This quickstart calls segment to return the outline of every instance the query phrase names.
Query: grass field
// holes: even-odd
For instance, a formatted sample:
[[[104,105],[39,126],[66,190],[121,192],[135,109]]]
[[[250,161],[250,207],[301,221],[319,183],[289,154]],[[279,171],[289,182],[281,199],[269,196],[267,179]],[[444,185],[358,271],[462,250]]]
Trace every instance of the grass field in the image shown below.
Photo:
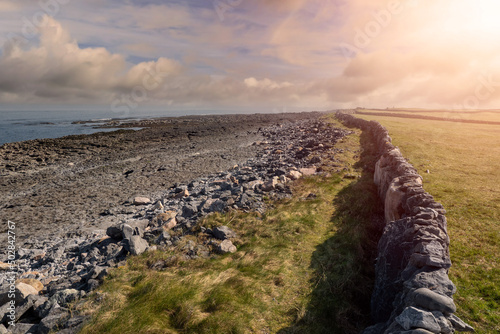
[[[500,155],[500,125],[475,124],[375,116],[356,115],[361,118],[378,121],[388,129],[394,143],[418,170],[424,178],[424,188],[447,208],[448,230],[451,241],[450,251],[453,265],[450,271],[450,277],[458,289],[455,299],[458,306],[458,315],[475,327],[477,333],[500,333],[500,327]],[[480,114],[469,114],[474,118]],[[487,113],[481,115],[486,117]]]
[[[381,215],[372,176],[360,167],[373,162],[372,145],[357,129],[355,134],[349,136],[337,145],[345,151],[338,155],[336,164],[348,167],[349,171],[335,172],[339,167],[331,166],[331,174],[302,179],[293,184],[294,197],[290,199],[269,203],[271,207],[265,214],[234,212],[209,216],[199,223],[203,226],[227,225],[238,233],[238,252],[208,260],[200,259],[185,261],[176,256],[176,252],[156,252],[130,258],[126,266],[113,270],[101,288],[82,305],[78,306],[79,310],[93,315],[93,319],[81,333],[253,333],[358,333],[369,324],[369,308],[373,278],[373,264],[378,233],[373,227],[373,218]],[[170,267],[163,271],[150,270],[148,265],[160,259],[168,260]],[[186,241],[202,242],[203,235],[187,237]],[[342,177],[347,173],[358,175],[357,180]],[[362,152],[360,140],[366,146]],[[317,197],[308,197],[313,192]]]
[[[431,111],[415,109],[389,109],[385,110],[373,109],[360,109],[361,112],[366,113],[386,113],[391,114],[395,116],[404,114],[420,116],[435,117],[446,118],[454,120],[471,120],[493,122],[500,122],[500,111],[496,110],[486,111],[477,111],[473,110],[467,111],[445,110],[435,110]]]

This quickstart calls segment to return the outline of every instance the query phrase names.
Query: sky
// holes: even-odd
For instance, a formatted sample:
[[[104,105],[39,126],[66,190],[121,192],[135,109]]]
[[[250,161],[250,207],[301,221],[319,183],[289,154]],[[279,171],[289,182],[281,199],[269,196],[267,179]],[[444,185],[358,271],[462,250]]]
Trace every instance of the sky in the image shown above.
[[[246,0],[174,0],[170,1],[110,0],[0,0],[0,108],[15,109],[84,106],[119,111],[159,108],[167,110],[196,109],[218,109],[272,111],[317,110],[363,107],[387,108],[401,107],[460,109],[497,108],[500,104],[500,16],[500,2],[496,0]]]

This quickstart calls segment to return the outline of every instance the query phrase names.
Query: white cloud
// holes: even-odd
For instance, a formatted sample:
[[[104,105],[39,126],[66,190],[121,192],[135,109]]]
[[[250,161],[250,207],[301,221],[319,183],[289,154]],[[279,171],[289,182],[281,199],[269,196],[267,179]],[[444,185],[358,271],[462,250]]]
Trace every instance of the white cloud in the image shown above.
[[[273,89],[288,87],[292,86],[293,85],[289,82],[283,82],[279,83],[271,80],[267,78],[265,78],[259,81],[253,77],[249,77],[251,78],[246,78],[244,81],[245,85],[250,88]]]

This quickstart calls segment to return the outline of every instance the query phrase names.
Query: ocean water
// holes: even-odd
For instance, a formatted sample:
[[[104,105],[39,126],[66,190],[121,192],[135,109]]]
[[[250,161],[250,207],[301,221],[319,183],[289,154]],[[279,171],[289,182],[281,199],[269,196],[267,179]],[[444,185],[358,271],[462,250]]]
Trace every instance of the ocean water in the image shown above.
[[[114,131],[118,129],[95,129],[100,123],[76,124],[71,123],[77,121],[101,120],[103,122],[112,119],[131,119],[129,118],[142,119],[156,117],[185,116],[183,115],[201,114],[201,112],[189,112],[184,111],[172,112],[159,111],[153,112],[140,112],[128,114],[127,117],[117,117],[117,114],[110,111],[91,110],[89,111],[51,110],[23,111],[4,111],[0,110],[0,145],[7,143],[36,139],[53,138],[57,138],[69,135],[88,134],[99,132],[105,132]],[[215,111],[207,113],[217,113]]]

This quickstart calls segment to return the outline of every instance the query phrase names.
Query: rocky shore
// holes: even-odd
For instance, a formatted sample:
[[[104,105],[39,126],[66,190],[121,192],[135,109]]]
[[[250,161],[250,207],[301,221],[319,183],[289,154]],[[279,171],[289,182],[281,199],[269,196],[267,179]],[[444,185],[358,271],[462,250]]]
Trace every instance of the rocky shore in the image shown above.
[[[281,198],[292,195],[288,183],[304,176],[320,173],[325,165],[335,165],[335,142],[350,132],[335,128],[320,119],[320,113],[189,117],[147,121],[149,126],[141,131],[104,134],[10,144],[0,147],[4,196],[0,205],[3,217],[16,222],[17,244],[15,298],[15,312],[10,312],[9,290],[11,285],[5,264],[0,263],[4,270],[0,272],[0,314],[6,314],[0,321],[0,334],[8,328],[16,333],[47,333],[58,329],[60,333],[75,333],[84,321],[83,317],[70,315],[68,307],[75,301],[96,288],[111,268],[122,264],[129,254],[136,255],[157,249],[175,250],[186,259],[215,256],[237,250],[231,240],[237,235],[225,226],[213,229],[198,224],[199,218],[211,213],[232,210],[265,210],[264,198]],[[204,244],[183,243],[184,236],[201,232],[206,236]],[[150,265],[152,269],[163,270],[170,264],[161,261]],[[133,122],[123,127],[139,125]],[[4,253],[0,261],[7,262]]]

